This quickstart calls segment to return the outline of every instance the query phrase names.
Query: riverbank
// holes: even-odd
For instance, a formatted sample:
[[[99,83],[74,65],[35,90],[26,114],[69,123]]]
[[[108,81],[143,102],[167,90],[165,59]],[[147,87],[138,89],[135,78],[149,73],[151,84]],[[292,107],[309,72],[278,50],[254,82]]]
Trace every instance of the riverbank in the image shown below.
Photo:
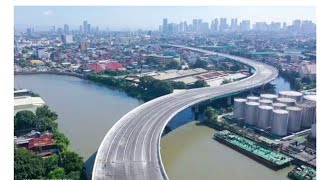
[[[44,72],[39,71],[35,71],[33,72],[14,72],[14,75],[26,75],[41,74],[45,74],[60,75],[70,76],[77,77],[83,79],[87,79],[85,75],[77,73],[68,72],[64,72],[50,71],[42,71]]]

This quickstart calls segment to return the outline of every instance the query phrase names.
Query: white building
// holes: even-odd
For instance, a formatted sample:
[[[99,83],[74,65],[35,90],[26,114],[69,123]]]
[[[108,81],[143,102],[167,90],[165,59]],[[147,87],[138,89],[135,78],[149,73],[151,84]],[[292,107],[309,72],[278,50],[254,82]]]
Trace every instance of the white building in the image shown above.
[[[18,113],[17,112],[26,110],[31,111],[35,113],[37,108],[42,106],[46,104],[45,103],[42,99],[41,97],[22,96],[21,96],[14,98],[14,114]]]

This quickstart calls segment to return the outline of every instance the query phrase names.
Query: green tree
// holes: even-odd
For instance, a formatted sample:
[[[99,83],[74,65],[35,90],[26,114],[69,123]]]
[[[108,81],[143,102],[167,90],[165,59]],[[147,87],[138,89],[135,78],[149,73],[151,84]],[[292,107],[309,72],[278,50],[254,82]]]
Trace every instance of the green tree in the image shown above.
[[[65,151],[61,153],[61,167],[63,167],[65,171],[66,175],[67,174],[73,171],[80,171],[78,172],[84,171],[84,167],[83,158],[78,155],[77,153],[70,151]]]
[[[57,146],[61,151],[66,150],[67,150],[68,147],[70,143],[69,139],[62,133],[58,131],[54,131],[53,134],[53,136],[55,140]]]
[[[48,177],[50,179],[62,179],[66,178],[65,172],[63,168],[59,167],[49,172]]]
[[[178,82],[174,81],[170,81],[171,87],[172,85],[174,89],[186,89],[187,87],[185,83],[181,81],[176,81]]]
[[[209,85],[205,82],[207,81],[201,80],[197,80],[192,86],[192,88],[199,88],[208,86]]]
[[[28,150],[24,148],[15,148],[14,151],[14,178],[15,180],[28,179],[41,179],[44,177],[45,171],[43,162],[42,158],[38,156],[31,151]]]
[[[59,164],[59,156],[56,154],[51,155],[50,157],[46,158],[43,159],[44,163],[45,170],[45,174],[49,174],[49,172],[57,168]]]
[[[69,173],[65,176],[69,179],[75,180],[82,179],[86,179],[83,173],[82,175],[81,172],[77,171],[73,171]]]
[[[205,112],[204,112],[206,117],[208,121],[212,121],[217,120],[218,116],[217,112],[211,107],[210,106],[206,108]]]
[[[206,61],[202,60],[196,60],[195,64],[191,67],[196,68],[207,68],[208,64]]]
[[[212,107],[207,107],[204,113],[207,118],[208,119],[212,119],[210,118],[214,115],[214,111]]]
[[[58,118],[58,114],[57,116],[56,112],[51,111],[47,105],[43,105],[45,106],[38,107],[36,110],[36,113],[37,117],[47,117],[52,119],[55,120]]]
[[[239,71],[241,68],[241,66],[237,64],[236,64],[229,69],[232,71]]]
[[[171,62],[164,67],[167,69],[181,69],[181,67],[177,61],[173,61]]]
[[[17,130],[23,130],[32,128],[36,128],[37,126],[37,118],[35,114],[33,112],[25,110],[26,111],[21,111],[17,112],[14,118],[14,129]]]
[[[221,84],[221,85],[231,83],[233,81],[229,79],[224,79]]]

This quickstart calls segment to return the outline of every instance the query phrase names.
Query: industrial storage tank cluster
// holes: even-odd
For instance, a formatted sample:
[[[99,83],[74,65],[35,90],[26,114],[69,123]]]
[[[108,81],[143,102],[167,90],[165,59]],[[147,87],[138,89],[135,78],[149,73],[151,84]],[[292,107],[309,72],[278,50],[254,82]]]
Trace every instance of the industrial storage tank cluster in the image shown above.
[[[315,135],[316,111],[316,95],[307,95],[303,96],[303,94],[299,92],[293,91],[279,91],[279,96],[274,94],[261,94],[260,97],[254,96],[248,96],[246,99],[242,98],[234,98],[234,118],[239,121],[244,121],[247,125],[255,126],[261,129],[268,130],[274,135],[283,136],[287,135],[288,133],[301,131],[303,129],[309,128],[313,127],[312,135]]]

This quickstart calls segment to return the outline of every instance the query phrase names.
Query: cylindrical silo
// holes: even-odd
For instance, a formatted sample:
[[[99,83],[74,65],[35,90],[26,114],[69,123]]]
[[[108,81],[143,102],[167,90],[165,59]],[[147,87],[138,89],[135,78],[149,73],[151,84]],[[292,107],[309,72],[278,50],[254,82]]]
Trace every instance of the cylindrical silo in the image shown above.
[[[280,136],[285,136],[287,134],[288,120],[288,111],[284,110],[283,110],[277,109],[279,110],[273,110],[272,117],[271,129],[271,133]]]
[[[250,125],[255,125],[257,121],[258,111],[258,109],[259,103],[255,102],[246,102],[245,115],[245,123],[246,123]]]
[[[303,96],[303,103],[314,104],[316,105],[316,95],[307,95]]]
[[[259,102],[259,97],[255,96],[248,96],[247,98],[247,102]]]
[[[274,110],[279,109],[285,110],[286,108],[286,104],[280,103],[273,103],[272,105]]]
[[[297,102],[300,102],[302,99],[303,94],[299,92],[295,91],[280,91],[279,93],[279,97],[284,97],[289,98],[296,99]]]
[[[278,96],[274,94],[261,94],[260,97],[261,100],[269,100],[274,101],[277,97],[278,99]]]
[[[234,101],[234,115],[233,115],[236,120],[243,120],[243,119],[245,115],[245,107],[246,99],[239,98],[235,98]]]
[[[259,104],[260,102],[260,106],[272,106],[273,102],[273,101],[265,99],[260,100],[262,99],[260,99]]]
[[[311,138],[316,138],[316,124],[312,124],[311,129]]]
[[[271,124],[272,112],[273,108],[270,106],[259,106],[258,111],[258,116],[257,127],[261,128],[266,130],[267,129],[269,128]]]
[[[288,131],[291,132],[296,132],[300,131],[301,123],[301,121],[302,109],[298,107],[290,106],[285,109],[289,112],[288,123]]]
[[[281,98],[277,98],[276,101],[280,103],[286,104],[286,106],[294,106],[296,101],[295,99],[282,97]]]
[[[299,107],[302,108],[301,126],[303,128],[311,128],[311,125],[315,122],[316,114],[316,106],[313,104],[301,103],[303,104],[298,104]]]

